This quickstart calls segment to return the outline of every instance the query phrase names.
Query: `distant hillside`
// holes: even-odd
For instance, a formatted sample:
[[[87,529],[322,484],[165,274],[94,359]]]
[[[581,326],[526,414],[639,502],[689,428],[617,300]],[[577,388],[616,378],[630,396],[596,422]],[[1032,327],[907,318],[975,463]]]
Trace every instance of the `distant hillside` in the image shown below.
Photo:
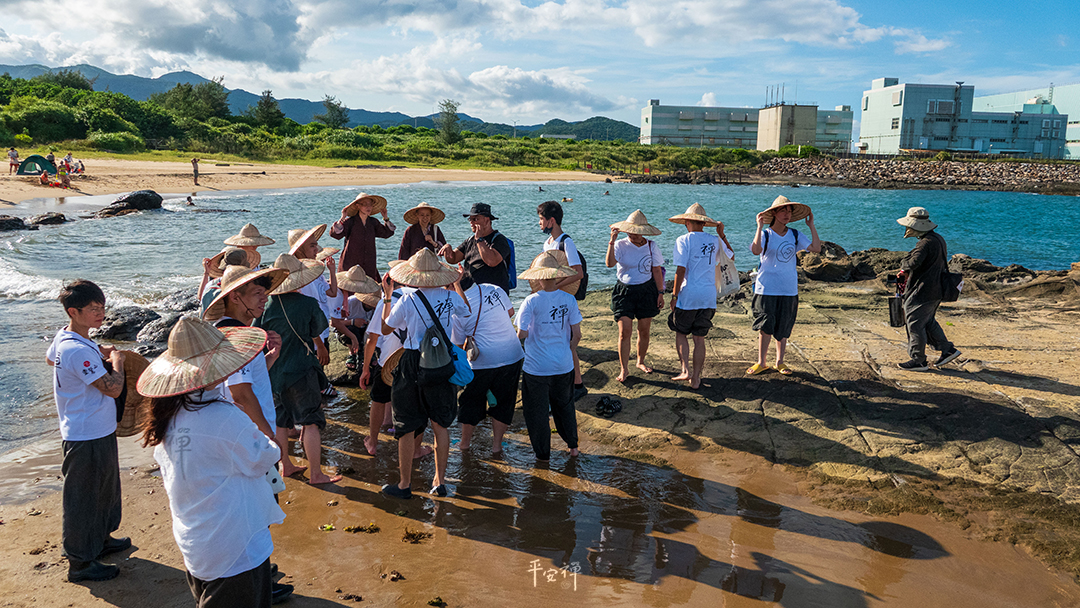
[[[156,78],[148,78],[132,75],[117,75],[91,65],[81,64],[67,67],[51,68],[41,65],[0,65],[0,74],[7,73],[14,78],[30,79],[43,73],[70,70],[77,71],[93,81],[95,90],[118,92],[140,101],[148,99],[153,94],[167,91],[179,83],[200,84],[210,80],[191,72],[183,71],[166,74]],[[541,134],[574,134],[579,139],[637,141],[639,134],[639,127],[623,122],[599,116],[579,122],[568,122],[555,118],[542,125],[517,125],[516,134],[535,137]],[[378,125],[384,127],[403,125],[434,128],[434,115],[414,117],[398,112],[381,112],[350,108],[350,127],[360,125]],[[279,106],[288,118],[302,124],[312,122],[315,115],[325,111],[321,102],[286,97],[278,100]],[[515,133],[515,126],[498,123],[487,123],[481,119],[459,112],[463,129],[493,135],[501,134],[510,137]],[[228,89],[230,110],[238,115],[257,103],[259,95],[240,89]]]

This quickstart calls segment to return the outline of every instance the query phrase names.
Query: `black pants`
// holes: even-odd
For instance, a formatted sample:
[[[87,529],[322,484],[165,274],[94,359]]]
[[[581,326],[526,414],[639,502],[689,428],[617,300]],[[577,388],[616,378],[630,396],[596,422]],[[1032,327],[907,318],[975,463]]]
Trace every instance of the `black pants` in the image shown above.
[[[564,374],[549,376],[536,376],[526,373],[522,373],[522,406],[531,444],[537,458],[547,461],[550,457],[551,435],[547,420],[549,413],[554,420],[557,432],[571,450],[578,447],[578,439],[576,413],[572,396],[573,390],[573,371]]]
[[[95,560],[103,549],[105,540],[110,534],[118,529],[121,521],[121,489],[119,472],[117,440],[114,432],[106,437],[85,441],[62,441],[63,455],[62,473],[64,477],[62,502],[63,508],[62,543],[70,563],[74,565]]]
[[[908,351],[912,360],[922,363],[926,362],[925,348],[927,344],[936,350],[943,353],[950,352],[953,346],[934,317],[941,301],[933,301],[916,304],[905,303],[904,309],[908,335]]]
[[[270,560],[268,559],[260,565],[252,569],[230,577],[206,581],[195,578],[190,572],[186,573],[187,582],[198,608],[267,608],[271,607],[272,591],[272,582]]]

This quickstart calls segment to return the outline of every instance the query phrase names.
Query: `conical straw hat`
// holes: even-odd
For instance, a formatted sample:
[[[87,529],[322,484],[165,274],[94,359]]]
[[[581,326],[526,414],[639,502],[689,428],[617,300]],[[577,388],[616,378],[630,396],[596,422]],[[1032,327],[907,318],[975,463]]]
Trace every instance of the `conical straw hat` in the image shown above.
[[[336,274],[338,285],[342,290],[357,294],[365,294],[376,293],[382,290],[380,284],[371,279],[360,265],[356,265],[345,272],[339,272]]]
[[[404,348],[399,348],[388,357],[384,365],[382,366],[381,375],[383,381],[387,386],[392,386],[393,382],[393,374],[397,367],[404,352]]]
[[[441,210],[425,202],[421,202],[415,207],[410,209],[404,213],[403,218],[408,224],[416,224],[418,221],[418,214],[420,210],[427,209],[431,211],[431,218],[430,223],[435,224],[439,223],[445,219],[445,213]]]
[[[340,252],[340,249],[335,247],[324,247],[316,254],[316,261],[322,262],[328,257],[335,255]]]
[[[273,267],[260,270],[253,270],[243,266],[228,266],[225,271],[220,284],[220,292],[206,309],[201,317],[205,320],[212,322],[221,318],[225,312],[227,295],[263,276],[270,277],[271,285],[267,292],[272,292],[284,282],[289,275],[288,271],[282,268]]]
[[[344,214],[348,217],[358,215],[360,203],[363,199],[370,199],[372,202],[372,208],[371,215],[377,215],[387,208],[387,200],[383,197],[377,195],[360,192],[351,203],[345,207]]]
[[[770,207],[763,212],[766,225],[772,224],[774,211],[782,207],[787,206],[791,206],[791,222],[801,220],[809,216],[811,211],[810,207],[804,204],[791,201],[785,196],[779,195],[773,202]]]
[[[685,213],[669,218],[669,221],[680,224],[685,224],[687,220],[701,222],[708,226],[716,226],[717,222],[706,215],[705,209],[699,203],[695,203],[689,207]]]
[[[150,362],[140,354],[130,351],[124,351],[124,365],[125,381],[127,388],[124,411],[122,418],[117,424],[116,433],[118,437],[127,437],[139,433],[148,412],[148,400],[137,391],[137,382],[141,374],[149,366]]]
[[[635,234],[645,236],[655,236],[660,235],[662,231],[648,223],[646,217],[643,212],[639,209],[629,215],[627,220],[613,224],[609,227],[617,228],[622,232],[630,234]]]
[[[295,256],[299,248],[310,240],[318,240],[324,233],[327,227],[327,224],[321,224],[308,230],[299,229],[289,230],[288,237],[289,249],[288,253]]]
[[[266,332],[261,329],[252,327],[231,327],[219,329],[206,322],[191,316],[183,316],[175,325],[169,336],[167,350],[150,364],[140,376],[137,385],[138,392],[147,397],[166,397],[188,393],[214,384],[230,376],[256,357],[266,344],[267,338]]]
[[[252,267],[250,254],[239,247],[231,246],[226,246],[221,251],[210,258],[210,266],[207,272],[213,278],[221,278],[226,267],[230,265],[238,265]]]
[[[413,255],[407,262],[398,264],[392,267],[389,273],[392,279],[397,282],[412,287],[440,287],[452,284],[459,279],[459,271],[454,268],[440,262],[434,253],[427,248],[423,248]]]
[[[260,233],[258,229],[252,224],[248,223],[242,227],[239,233],[228,238],[224,242],[226,245],[259,247],[274,244],[275,240]]]
[[[567,264],[565,252],[556,250],[550,250],[543,252],[535,258],[529,268],[524,272],[520,274],[518,278],[528,280],[558,279],[575,276],[577,272]]]
[[[294,255],[282,253],[276,259],[273,267],[288,271],[289,275],[277,288],[271,291],[271,295],[279,295],[297,290],[312,282],[323,274],[325,267],[320,263],[314,260],[298,260]]]

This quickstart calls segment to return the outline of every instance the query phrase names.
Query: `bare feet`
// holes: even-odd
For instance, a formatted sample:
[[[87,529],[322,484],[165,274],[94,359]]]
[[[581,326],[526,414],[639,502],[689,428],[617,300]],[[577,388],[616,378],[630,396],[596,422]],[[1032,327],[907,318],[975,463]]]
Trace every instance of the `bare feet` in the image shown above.
[[[621,383],[625,382],[628,378],[629,376],[629,371],[627,370],[622,370],[618,376],[616,378],[617,381]]]
[[[672,378],[673,381],[677,381],[690,380],[691,376],[690,372],[685,371]]]
[[[701,381],[700,377],[695,377],[697,378],[691,378],[690,381],[690,388],[695,389],[695,390],[699,388],[701,383]]]
[[[328,476],[324,474],[319,474],[317,475],[312,475],[308,481],[309,485],[320,485],[336,483],[342,480],[342,476],[338,475]]]
[[[306,466],[299,466],[284,464],[283,462],[282,469],[282,477],[290,477],[298,473],[304,472],[307,468]]]
[[[288,437],[291,439],[295,439],[301,437],[301,431],[295,427],[288,430]]]
[[[636,365],[637,368],[647,374],[651,374],[654,370],[642,362],[638,362]]]
[[[467,451],[470,447],[471,445],[471,441],[462,440],[459,444],[459,450],[463,451]]]
[[[364,444],[367,451],[369,455],[374,456],[376,455],[378,442],[377,438],[373,436],[370,436],[364,439]]]
[[[419,445],[414,452],[413,457],[415,459],[421,458],[428,455],[432,454],[434,450],[432,447],[424,445]]]
[[[570,452],[570,456],[574,457],[579,456],[580,452],[577,448],[572,448],[574,449],[570,449],[569,454]]]

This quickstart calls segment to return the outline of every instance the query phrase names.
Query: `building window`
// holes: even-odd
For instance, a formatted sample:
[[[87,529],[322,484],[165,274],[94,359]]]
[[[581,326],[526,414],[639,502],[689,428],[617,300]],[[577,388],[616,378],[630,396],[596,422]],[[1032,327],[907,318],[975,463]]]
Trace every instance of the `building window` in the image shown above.
[[[868,110],[869,101],[869,97],[864,97],[862,101],[863,101],[862,106],[862,110],[864,111]]]
[[[1052,138],[1056,139],[1060,137],[1060,131],[1058,130],[1054,130],[1052,133]]]
[[[942,123],[950,123],[952,119],[948,118],[937,118],[936,117],[935,122]]]
[[[1042,122],[1042,127],[1045,129],[1050,127],[1051,123],[1050,119],[1044,119]]]
[[[645,117],[644,120],[647,125],[649,122],[649,118],[647,117]]]
[[[1044,137],[1048,137],[1049,135],[1049,130],[1047,129],[1042,129],[1041,132],[1041,136]]]
[[[1029,121],[1023,120],[1019,121],[1019,124],[1024,125],[1030,124],[1029,123]]]
[[[1053,123],[1053,128],[1057,129],[1060,128],[1061,124],[1061,120],[1054,120]]]
[[[895,130],[899,128],[900,118],[893,118],[892,120],[891,127],[894,131]]]
[[[994,124],[1008,124],[1009,121],[1005,120],[992,120],[991,122]]]
[[[1005,143],[1007,140],[1003,138],[991,138],[990,141],[992,143]]]
[[[933,141],[949,141],[949,137],[939,136],[935,136]]]
[[[898,106],[902,104],[903,96],[903,91],[897,91],[892,94],[892,106]]]
[[[984,119],[972,119],[972,123],[984,124],[988,124],[988,120]]]

